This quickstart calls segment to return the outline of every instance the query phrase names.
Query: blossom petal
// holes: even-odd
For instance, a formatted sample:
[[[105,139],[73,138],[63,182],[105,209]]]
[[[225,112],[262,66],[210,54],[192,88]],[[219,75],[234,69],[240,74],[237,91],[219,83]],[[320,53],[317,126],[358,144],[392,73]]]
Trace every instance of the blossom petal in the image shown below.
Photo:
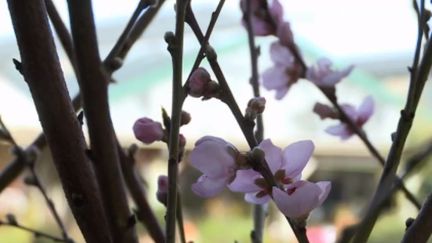
[[[292,86],[290,85],[286,87],[281,89],[276,90],[275,99],[280,100],[286,95],[289,90],[289,88]]]
[[[283,8],[281,4],[278,0],[273,0],[269,6],[269,10],[270,14],[275,22],[278,24],[283,20]]]
[[[198,179],[196,183],[192,184],[191,188],[194,193],[202,197],[212,197],[216,195],[221,192],[224,188],[227,182],[225,178],[220,178],[214,179],[210,178],[205,175],[201,175]]]
[[[326,86],[333,86],[340,82],[342,79],[346,77],[350,74],[354,67],[355,66],[351,65],[342,70],[338,71],[334,71],[330,73],[322,79],[321,85]]]
[[[269,195],[265,195],[261,197],[257,197],[257,192],[252,192],[250,193],[246,193],[244,197],[245,201],[246,201],[253,204],[263,204],[268,202],[271,198]]]
[[[319,196],[321,192],[320,187],[312,183],[305,181],[300,181],[296,186],[294,191],[291,193],[286,192],[276,187],[273,187],[273,198],[277,206],[282,213],[286,216],[290,218],[298,218],[306,215],[316,207],[319,206]]]
[[[328,127],[325,131],[330,134],[335,136],[339,136],[342,140],[345,140],[349,138],[353,135],[353,132],[349,129],[348,125],[344,124],[345,123],[340,123],[340,124]]]
[[[260,143],[258,147],[265,153],[265,158],[268,165],[270,169],[273,174],[278,170],[281,168],[283,159],[282,154],[282,149],[278,147],[273,144],[270,139],[265,139]]]
[[[358,119],[357,121],[361,127],[365,122],[369,120],[369,119],[372,115],[374,111],[374,101],[372,97],[373,96],[367,96],[363,101],[361,105],[359,106],[358,111]]]
[[[327,118],[334,119],[338,119],[339,117],[339,113],[333,107],[317,102],[316,102],[313,109],[313,112],[320,116],[321,119],[325,119]]]
[[[235,159],[234,154],[231,153],[234,149],[231,144],[219,138],[210,136],[207,136],[202,138],[196,142],[195,147],[191,153],[190,158],[191,165],[193,166],[208,176],[213,177],[220,177],[226,175],[227,171],[227,167],[235,167]]]
[[[294,178],[300,175],[313,153],[314,149],[314,145],[312,141],[308,140],[302,140],[304,141],[299,141],[288,146],[283,150],[283,158],[282,167],[285,171],[285,176],[293,179]]]
[[[278,42],[273,42],[270,47],[270,56],[273,62],[278,65],[286,66],[290,66],[294,65],[295,61],[295,58],[291,51],[286,47],[282,45]]]
[[[279,89],[286,87],[288,84],[289,77],[287,76],[285,67],[284,66],[276,65],[264,71],[262,75],[262,83],[264,87],[268,90]]]
[[[237,170],[235,179],[231,182],[228,186],[231,191],[238,192],[243,192],[247,193],[252,192],[257,192],[262,189],[255,184],[255,180],[262,177],[260,174],[252,169],[248,169],[246,170]]]
[[[349,104],[342,104],[341,107],[343,110],[353,121],[354,123],[357,120],[358,116],[357,110],[356,109],[353,105]]]
[[[321,205],[326,199],[329,194],[329,193],[331,189],[331,182],[327,181],[322,181],[315,183],[319,188],[320,186],[321,192],[319,196],[319,205]]]

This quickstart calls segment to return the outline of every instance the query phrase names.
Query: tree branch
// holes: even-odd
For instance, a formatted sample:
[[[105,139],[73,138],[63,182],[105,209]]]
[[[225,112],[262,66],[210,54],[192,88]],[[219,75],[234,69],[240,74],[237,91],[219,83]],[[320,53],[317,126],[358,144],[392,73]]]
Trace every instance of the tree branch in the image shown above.
[[[86,116],[89,133],[91,149],[91,158],[95,168],[98,181],[101,189],[105,212],[108,216],[108,220],[114,242],[138,242],[136,235],[135,228],[130,222],[131,215],[127,201],[124,178],[121,172],[114,131],[109,111],[108,96],[108,79],[103,70],[98,49],[91,3],[90,1],[79,1],[69,0],[68,3],[71,26],[80,78],[78,79],[83,98],[84,112]]]
[[[23,0],[7,0],[21,56],[24,77],[30,89],[48,144],[51,148],[52,156],[61,180],[65,194],[77,222],[87,242],[111,242],[109,231],[106,223],[106,217],[104,213],[97,183],[95,179],[94,172],[85,154],[85,141],[68,95],[51,32],[49,28],[45,4],[42,0],[27,1]]]

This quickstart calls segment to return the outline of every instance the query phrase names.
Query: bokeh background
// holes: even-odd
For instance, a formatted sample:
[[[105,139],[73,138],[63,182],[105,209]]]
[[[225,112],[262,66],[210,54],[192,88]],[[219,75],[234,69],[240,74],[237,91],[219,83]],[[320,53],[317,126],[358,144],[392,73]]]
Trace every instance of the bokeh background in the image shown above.
[[[407,68],[412,62],[417,30],[416,17],[411,1],[393,0],[372,1],[334,0],[323,1],[315,0],[281,0],[285,8],[285,19],[290,21],[296,40],[308,64],[313,64],[319,57],[329,57],[339,69],[354,63],[355,68],[351,75],[338,86],[337,94],[341,102],[359,105],[365,96],[372,95],[376,103],[376,112],[364,128],[373,144],[385,155],[391,144],[391,135],[395,130],[401,107],[403,107],[409,80]],[[325,133],[324,129],[336,121],[323,121],[311,111],[316,101],[327,103],[325,97],[308,81],[300,80],[281,101],[275,100],[272,92],[261,90],[268,103],[264,115],[265,137],[282,147],[301,139],[312,139],[317,147],[304,175],[312,181],[332,180],[332,191],[323,206],[313,211],[310,217],[308,234],[312,242],[333,242],[344,227],[355,223],[361,217],[377,183],[381,167],[356,136],[344,142]],[[171,62],[163,37],[165,32],[174,30],[174,0],[168,0],[152,24],[135,45],[127,57],[122,68],[114,74],[115,83],[110,86],[110,97],[112,116],[118,137],[125,148],[136,142],[140,147],[137,160],[150,201],[163,224],[164,207],[156,201],[155,195],[157,176],[166,173],[167,152],[163,144],[144,145],[135,140],[131,127],[137,118],[145,116],[161,121],[161,107],[170,111],[171,77]],[[227,107],[217,100],[202,101],[195,98],[188,98],[183,109],[192,114],[192,122],[181,130],[187,140],[185,161],[181,163],[181,184],[187,239],[196,242],[248,242],[251,228],[251,206],[242,201],[242,195],[226,192],[216,198],[202,199],[191,193],[190,186],[200,174],[188,164],[188,154],[196,140],[205,135],[219,136],[234,144],[241,150],[247,150],[247,144]],[[12,59],[19,57],[6,2],[1,1],[0,9],[0,115],[20,145],[25,147],[42,131],[26,84],[13,66]],[[238,0],[228,0],[225,5],[210,41],[218,54],[218,60],[240,106],[243,110],[253,93],[249,83],[250,72],[247,33],[240,23],[241,15]],[[0,194],[0,219],[12,212],[22,224],[58,235],[58,230],[39,192],[23,183],[24,174]],[[93,0],[93,3],[102,58],[106,56],[125,26],[138,1]],[[416,217],[416,210],[401,194],[397,194],[376,226],[369,242],[395,242],[401,239],[407,217]],[[427,150],[432,142],[432,89],[427,85],[419,107],[414,126],[409,137],[400,171],[404,171],[405,162],[421,151]],[[47,149],[37,163],[38,172],[74,238],[79,242],[83,241],[65,202],[63,193]],[[280,213],[270,204],[266,229],[265,242],[295,242],[290,229]],[[408,186],[422,201],[432,188],[432,182],[428,177],[432,171],[427,158],[422,167],[405,180]],[[29,242],[50,242],[13,228],[0,226],[0,243]],[[206,27],[217,2],[210,0],[193,0],[193,7],[202,28]],[[187,26],[185,37],[185,76],[189,71],[200,46]],[[57,41],[58,50],[71,97],[78,92],[78,86],[67,57]],[[268,51],[270,43],[275,41],[275,37],[257,37],[257,44],[262,48],[258,66],[261,72],[272,65]],[[12,158],[8,144],[0,144],[0,168],[4,167]],[[68,19],[66,1],[55,0],[56,4],[65,21]],[[144,229],[140,226],[141,242],[151,242]]]

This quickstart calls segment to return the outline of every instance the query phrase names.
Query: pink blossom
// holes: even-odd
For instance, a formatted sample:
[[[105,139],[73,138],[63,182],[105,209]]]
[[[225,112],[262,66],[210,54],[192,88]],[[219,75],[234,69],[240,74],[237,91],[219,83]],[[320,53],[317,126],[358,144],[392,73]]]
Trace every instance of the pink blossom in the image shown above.
[[[374,110],[374,102],[372,96],[367,96],[363,101],[361,105],[357,109],[353,106],[349,104],[345,104],[341,105],[342,108],[348,116],[354,123],[357,127],[361,128],[369,119],[372,115]],[[332,135],[338,136],[342,139],[345,140],[351,137],[354,133],[348,124],[341,122],[340,124],[328,127],[325,131]]]
[[[223,190],[226,185],[231,182],[235,174],[236,168],[237,170],[236,160],[239,153],[233,145],[220,138],[209,136],[205,136],[196,142],[195,147],[191,153],[190,158],[191,165],[203,173],[203,175],[199,178],[197,182],[192,185],[192,190],[198,195],[202,197],[210,197],[214,196]]]
[[[286,216],[290,218],[300,218],[307,217],[310,212],[315,208],[321,205],[327,197],[331,188],[331,183],[327,181],[313,183],[306,181],[297,181],[287,186],[284,190],[273,186],[272,192],[273,198],[275,203],[281,212]]]
[[[168,183],[168,177],[164,175],[160,175],[158,178],[158,186],[156,194],[158,201],[166,206],[167,204]]]
[[[301,66],[297,63],[295,58],[290,50],[279,42],[275,42],[271,44],[270,51],[271,58],[275,65],[263,72],[262,78],[262,82],[264,87],[268,90],[276,90],[276,99],[282,99],[286,94],[290,88],[299,78],[301,74],[302,70]]]
[[[306,78],[314,83],[318,86],[323,87],[333,87],[344,78],[349,75],[352,70],[354,66],[351,65],[339,71],[331,69],[332,63],[329,59],[323,58],[318,60],[316,65],[309,67],[306,74]]]
[[[251,17],[250,15],[251,20],[252,30],[255,36],[260,36],[275,35],[276,33],[278,24],[283,20],[283,8],[278,0],[273,0],[269,5],[266,0],[251,0],[250,3]],[[241,8],[244,14],[246,14],[246,0],[242,0],[240,3]],[[244,18],[242,22],[245,27],[245,22]]]
[[[267,139],[262,141],[258,147],[260,149],[265,153],[265,159],[271,171],[274,175],[275,180],[278,186],[284,187],[300,179],[302,171],[313,153],[314,147],[313,143],[309,140],[299,141],[288,146],[284,150],[272,144],[271,140]],[[236,176],[232,183],[228,187],[233,191],[245,193],[245,200],[248,202],[258,204],[266,203],[270,198],[271,190],[260,173],[257,172],[252,169],[248,169],[244,170],[237,170]]]
[[[164,133],[161,123],[153,121],[152,119],[145,117],[141,117],[143,118],[140,118],[134,123],[133,128],[134,134],[137,139],[144,143],[148,144],[152,143],[156,141],[162,140]]]

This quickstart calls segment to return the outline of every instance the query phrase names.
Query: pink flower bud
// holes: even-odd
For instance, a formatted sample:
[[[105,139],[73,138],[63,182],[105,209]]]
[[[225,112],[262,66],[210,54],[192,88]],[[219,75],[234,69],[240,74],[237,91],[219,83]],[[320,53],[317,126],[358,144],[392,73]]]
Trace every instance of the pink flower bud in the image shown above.
[[[200,97],[204,95],[205,95],[208,85],[211,81],[210,75],[206,70],[206,69],[199,67],[194,71],[189,79],[188,84],[189,92],[188,90],[189,95],[193,96],[194,97]]]
[[[191,120],[191,116],[188,112],[184,111],[181,112],[180,125],[184,125],[188,124]]]
[[[246,117],[253,120],[254,119],[260,114],[264,111],[266,101],[264,97],[254,97],[256,98],[252,98],[248,103],[248,105],[245,114]]]
[[[186,144],[186,139],[183,134],[179,134],[179,147],[184,147]]]
[[[164,175],[160,175],[158,178],[158,188],[156,194],[157,200],[161,203],[166,206],[167,204],[168,183],[168,177]]]
[[[162,140],[164,133],[161,123],[157,122],[154,122],[152,119],[145,117],[138,119],[133,126],[133,129],[135,137],[142,142],[146,144],[150,144],[156,141]]]

